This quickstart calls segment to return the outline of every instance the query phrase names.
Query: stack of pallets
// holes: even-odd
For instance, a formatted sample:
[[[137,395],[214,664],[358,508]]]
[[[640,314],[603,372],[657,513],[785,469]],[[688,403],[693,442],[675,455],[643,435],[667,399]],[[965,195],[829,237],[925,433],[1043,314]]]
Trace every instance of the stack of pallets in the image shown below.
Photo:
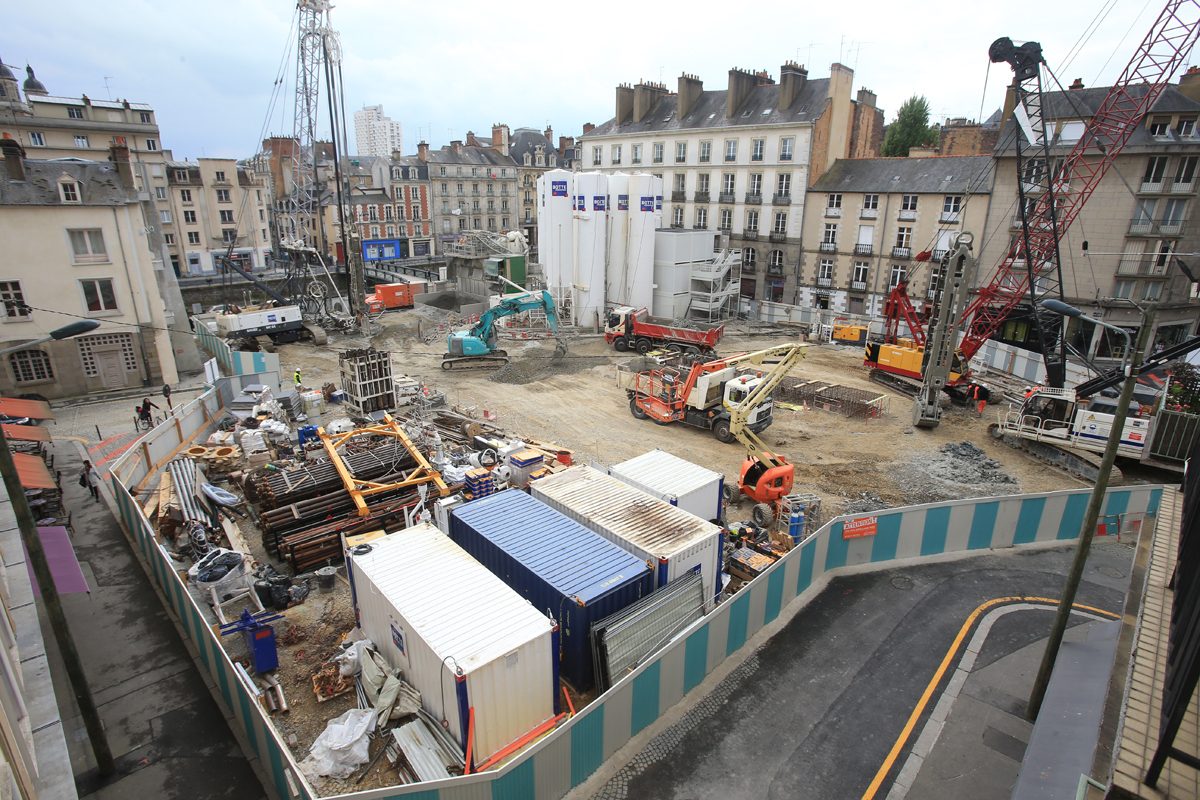
[[[464,496],[468,502],[494,493],[495,489],[494,477],[489,470],[482,468],[476,468],[466,473]]]

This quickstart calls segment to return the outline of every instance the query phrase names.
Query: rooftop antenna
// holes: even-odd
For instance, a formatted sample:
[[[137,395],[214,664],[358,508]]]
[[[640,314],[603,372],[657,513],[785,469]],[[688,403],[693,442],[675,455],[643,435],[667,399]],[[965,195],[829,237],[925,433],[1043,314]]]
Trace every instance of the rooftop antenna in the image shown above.
[[[857,65],[861,49],[866,45],[876,44],[876,42],[853,42],[848,50],[852,54],[851,56],[854,60],[853,69],[857,72]]]
[[[846,36],[843,34],[840,41],[839,48],[839,57],[838,62],[842,64],[843,55],[843,51],[845,46],[845,42]]]
[[[112,99],[111,90],[108,83],[111,78],[112,80],[114,76],[104,76],[103,78],[106,89],[106,93],[108,96],[108,100],[111,101]]]
[[[820,43],[810,42],[808,45],[808,58],[805,63],[811,67],[813,63],[812,58],[812,54],[814,46],[824,46],[826,43]],[[797,60],[799,60],[799,52],[801,48],[797,47]]]

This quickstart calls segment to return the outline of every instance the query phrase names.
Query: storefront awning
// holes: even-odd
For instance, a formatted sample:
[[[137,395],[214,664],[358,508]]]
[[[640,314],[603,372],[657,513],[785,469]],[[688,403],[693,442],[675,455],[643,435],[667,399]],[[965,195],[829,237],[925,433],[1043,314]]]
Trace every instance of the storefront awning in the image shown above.
[[[55,419],[54,415],[48,403],[43,401],[14,398],[0,398],[0,414],[12,417],[27,417],[37,419]]]
[[[41,457],[27,454],[13,453],[12,457],[16,467],[19,479],[22,485],[27,488],[56,489],[57,487],[54,480]]]
[[[57,593],[89,592],[89,589],[75,553],[66,528],[59,526],[37,527]],[[26,563],[32,588],[35,596],[40,596],[40,590],[26,551]]]
[[[49,430],[43,427],[28,425],[16,425],[4,424],[0,426],[7,438],[15,440],[34,441],[43,441],[47,442],[51,441],[51,436]]]

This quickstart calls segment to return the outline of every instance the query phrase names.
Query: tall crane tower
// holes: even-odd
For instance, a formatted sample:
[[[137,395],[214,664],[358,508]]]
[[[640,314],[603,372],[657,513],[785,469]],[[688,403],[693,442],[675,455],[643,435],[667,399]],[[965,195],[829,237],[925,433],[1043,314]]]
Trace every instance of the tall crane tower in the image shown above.
[[[315,167],[317,140],[316,134],[319,105],[321,72],[327,36],[337,39],[329,20],[331,4],[326,0],[298,0],[298,40],[294,124],[294,149],[291,161],[291,178],[285,228],[284,246],[296,249],[313,246],[316,239],[315,232],[316,205],[319,201]]]

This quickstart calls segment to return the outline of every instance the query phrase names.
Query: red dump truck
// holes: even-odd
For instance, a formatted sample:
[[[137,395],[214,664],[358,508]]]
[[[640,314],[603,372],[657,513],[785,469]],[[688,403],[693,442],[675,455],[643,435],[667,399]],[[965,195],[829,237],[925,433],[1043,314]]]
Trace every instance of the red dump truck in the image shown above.
[[[365,301],[369,311],[375,313],[380,311],[404,308],[412,308],[414,304],[414,294],[420,293],[422,286],[404,283],[394,284],[377,284],[373,293],[366,296]]]
[[[606,318],[605,336],[606,342],[612,343],[617,351],[635,350],[641,355],[657,348],[666,347],[695,352],[712,352],[722,336],[724,325],[705,330],[677,327],[665,324],[665,320],[656,321],[644,307],[639,309],[623,306],[611,310]]]

